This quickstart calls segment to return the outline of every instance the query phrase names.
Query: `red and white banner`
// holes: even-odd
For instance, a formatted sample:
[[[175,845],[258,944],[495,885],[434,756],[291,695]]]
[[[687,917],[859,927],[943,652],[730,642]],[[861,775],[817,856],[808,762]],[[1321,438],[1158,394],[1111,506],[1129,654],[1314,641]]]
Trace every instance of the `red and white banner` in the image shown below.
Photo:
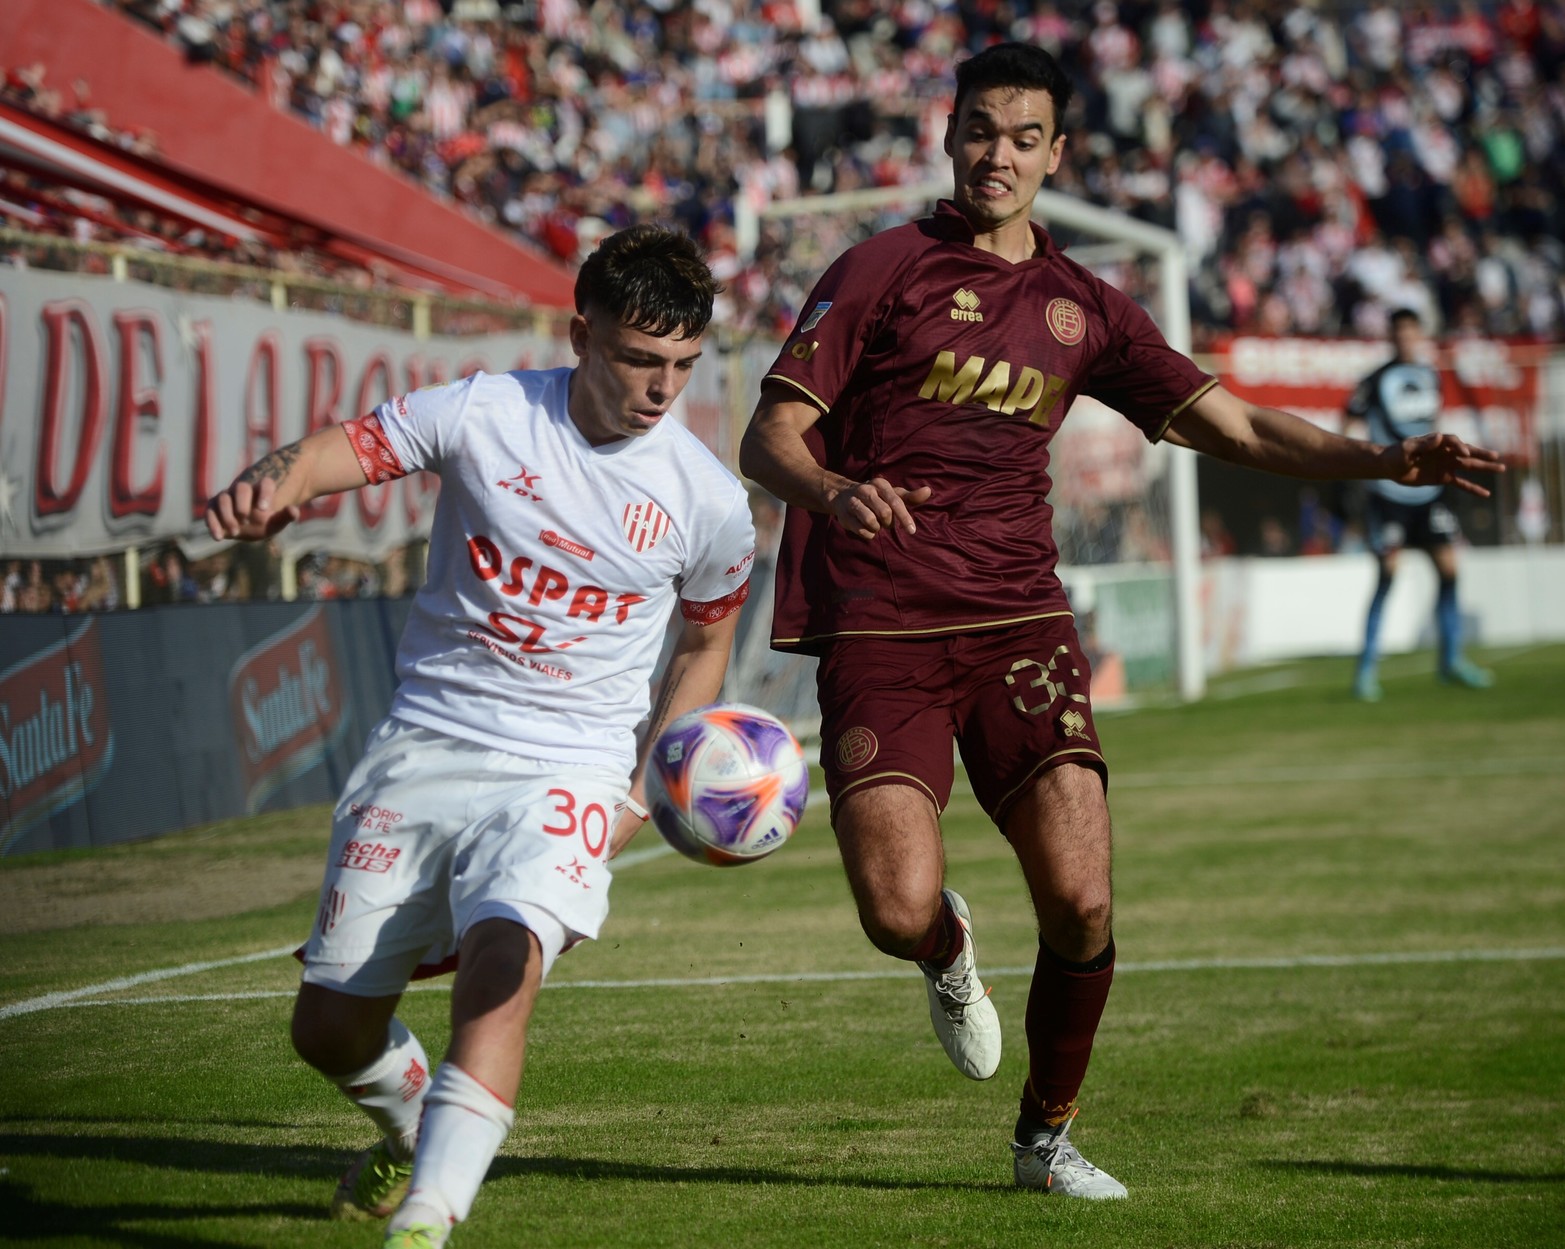
[[[248,812],[257,812],[280,786],[315,767],[336,744],[348,727],[341,668],[324,614],[318,604],[297,621],[242,655],[230,672],[228,681],[230,713]]]
[[[104,778],[114,759],[114,740],[96,620],[87,619],[66,638],[0,674],[0,854],[17,837],[43,819],[82,800]]]
[[[61,558],[104,553],[176,539],[197,555],[211,546],[200,520],[207,499],[262,454],[329,424],[361,416],[390,396],[482,369],[553,366],[573,362],[568,345],[540,335],[418,340],[411,335],[316,313],[278,313],[259,303],[184,294],[168,289],[99,278],[0,268],[0,556]],[[433,480],[421,475],[318,501],[279,541],[289,554],[315,550],[375,560],[428,531],[434,499]]]
[[[1548,350],[1539,345],[1475,338],[1442,342],[1433,360],[1442,376],[1444,404],[1438,428],[1502,453],[1513,464],[1531,463],[1538,454],[1537,420],[1541,372]],[[1359,381],[1390,358],[1389,343],[1371,340],[1242,337],[1233,339],[1206,367],[1215,367],[1225,387],[1247,400],[1292,412],[1330,430],[1342,432],[1344,405]]]

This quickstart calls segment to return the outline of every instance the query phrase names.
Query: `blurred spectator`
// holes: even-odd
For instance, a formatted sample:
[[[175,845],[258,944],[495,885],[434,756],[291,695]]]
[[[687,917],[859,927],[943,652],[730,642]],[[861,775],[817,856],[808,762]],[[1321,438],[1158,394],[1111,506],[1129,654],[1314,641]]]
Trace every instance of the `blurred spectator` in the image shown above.
[[[1201,558],[1220,558],[1236,554],[1238,549],[1236,540],[1228,529],[1219,511],[1215,508],[1209,507],[1202,510],[1200,520]]]
[[[149,605],[194,602],[200,598],[201,590],[197,582],[191,575],[184,556],[177,546],[170,544],[162,549],[157,556],[143,571],[142,602]]]
[[[119,586],[114,562],[108,555],[101,555],[92,560],[87,575],[87,580],[78,609],[85,612],[114,610],[120,606]]]
[[[161,31],[195,59],[236,75],[328,135],[574,264],[602,232],[653,217],[681,222],[727,265],[725,320],[770,335],[790,326],[822,260],[852,241],[847,220],[803,223],[818,241],[777,226],[750,257],[733,248],[736,200],[764,204],[797,195],[936,179],[955,58],[1007,37],[1036,40],[1077,73],[1080,102],[1065,122],[1072,137],[1056,186],[1179,230],[1196,265],[1200,332],[1375,333],[1386,306],[1414,304],[1449,322],[1476,320],[1485,332],[1559,333],[1563,258],[1544,250],[1520,306],[1500,299],[1475,271],[1485,229],[1516,241],[1565,235],[1565,17],[1558,2],[1430,3],[1408,12],[1385,0],[1357,8],[1288,0],[1222,0],[1194,5],[1075,0],[946,5],[869,0],[821,0],[818,11],[770,0],[669,0],[621,5],[562,0],[540,5],[424,0],[103,0]],[[61,95],[21,71],[17,88],[61,110]]]
[[[1306,487],[1299,492],[1300,507],[1298,529],[1300,536],[1298,554],[1308,556],[1333,554],[1337,549],[1340,524],[1337,518],[1322,500],[1315,488]]]
[[[1268,515],[1261,519],[1259,528],[1260,554],[1266,557],[1280,557],[1294,554],[1293,539],[1285,526],[1276,516]]]
[[[13,559],[8,562],[3,578],[0,582],[0,614],[14,613],[20,610],[20,597],[24,582],[21,561]]]
[[[45,576],[42,561],[32,560],[27,562],[24,575],[17,596],[17,611],[23,613],[43,613],[51,611],[54,605],[53,593]]]

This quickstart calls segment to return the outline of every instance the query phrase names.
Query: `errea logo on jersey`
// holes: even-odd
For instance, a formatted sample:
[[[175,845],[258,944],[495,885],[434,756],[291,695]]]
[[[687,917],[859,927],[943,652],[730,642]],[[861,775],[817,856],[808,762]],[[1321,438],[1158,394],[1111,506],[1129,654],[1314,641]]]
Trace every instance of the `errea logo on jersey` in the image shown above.
[[[959,288],[952,297],[955,305],[950,311],[951,319],[958,321],[975,322],[983,322],[983,313],[977,311],[980,301],[978,296],[969,289]]]
[[[521,464],[516,475],[509,478],[500,480],[496,484],[500,487],[527,501],[542,502],[542,497],[537,491],[542,474],[529,472],[525,464]]]

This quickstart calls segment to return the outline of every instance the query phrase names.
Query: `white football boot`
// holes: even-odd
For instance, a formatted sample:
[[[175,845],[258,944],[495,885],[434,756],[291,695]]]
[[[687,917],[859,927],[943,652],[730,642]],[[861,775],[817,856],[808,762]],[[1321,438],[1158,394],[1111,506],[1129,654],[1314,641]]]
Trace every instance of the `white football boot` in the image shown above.
[[[1028,1145],[1012,1142],[1015,1183],[1020,1186],[1041,1189],[1054,1194],[1089,1199],[1120,1199],[1128,1196],[1124,1185],[1086,1160],[1068,1139],[1068,1132],[1076,1113],[1073,1109],[1069,1118],[1055,1131]]]
[[[963,951],[950,968],[938,968],[922,962],[918,964],[925,977],[931,1017],[935,1032],[952,1063],[965,1075],[978,1081],[992,1077],[1001,1059],[1001,1032],[998,1016],[975,970],[975,953],[969,908],[960,895],[947,887],[942,894],[955,913],[964,933]]]

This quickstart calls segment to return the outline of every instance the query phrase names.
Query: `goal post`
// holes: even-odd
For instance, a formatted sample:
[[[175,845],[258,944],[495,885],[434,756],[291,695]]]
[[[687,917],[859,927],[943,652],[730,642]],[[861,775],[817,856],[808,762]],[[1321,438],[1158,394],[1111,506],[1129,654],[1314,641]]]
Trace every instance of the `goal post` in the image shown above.
[[[1061,540],[1060,574],[1079,609],[1092,603],[1100,640],[1122,656],[1134,656],[1128,681],[1116,688],[1121,703],[1172,693],[1190,702],[1204,695],[1205,681],[1200,595],[1199,516],[1195,452],[1161,443],[1145,457],[1156,473],[1132,504],[1157,526],[1156,559],[1137,562],[1135,555],[1081,558]],[[762,206],[741,201],[736,212],[736,238],[743,260],[765,246],[782,252],[797,284],[805,292],[842,250],[882,230],[926,214],[937,200],[950,197],[950,182],[930,182],[781,200]],[[1079,241],[1069,254],[1092,270],[1129,260],[1149,263],[1156,276],[1152,314],[1170,345],[1187,355],[1192,347],[1187,256],[1176,232],[1049,190],[1040,190],[1034,204],[1034,216],[1047,227],[1071,231]],[[1053,447],[1056,495],[1065,495],[1061,479],[1070,474],[1069,421]],[[746,661],[759,655],[742,656],[735,675],[743,685]]]

